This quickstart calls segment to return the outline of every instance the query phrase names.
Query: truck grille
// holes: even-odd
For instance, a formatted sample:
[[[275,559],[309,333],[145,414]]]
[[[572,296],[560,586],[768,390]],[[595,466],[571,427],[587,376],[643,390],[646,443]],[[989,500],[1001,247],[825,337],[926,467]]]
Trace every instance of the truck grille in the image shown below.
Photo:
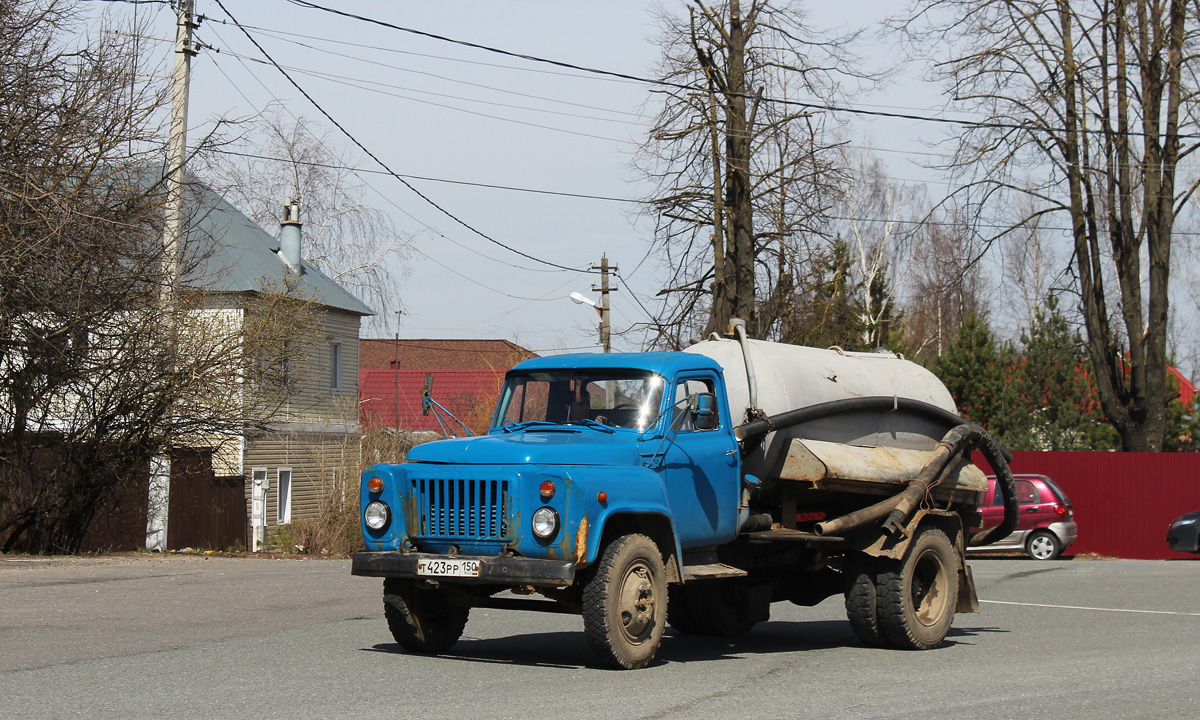
[[[500,480],[412,478],[412,493],[420,514],[418,536],[432,538],[494,540],[502,539],[507,533],[506,513],[508,482]]]

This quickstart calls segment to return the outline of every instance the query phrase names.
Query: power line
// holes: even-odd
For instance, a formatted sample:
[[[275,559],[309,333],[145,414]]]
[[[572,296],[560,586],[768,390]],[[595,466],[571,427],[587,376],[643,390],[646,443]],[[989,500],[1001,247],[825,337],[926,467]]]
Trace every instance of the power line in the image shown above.
[[[443,61],[531,73],[544,74],[573,78],[627,83],[632,82],[575,73],[570,73],[495,63],[490,63],[474,60],[402,50],[392,47],[381,46],[337,40],[331,38],[308,35],[251,25],[245,25],[246,29],[254,30],[269,35],[281,35],[316,40],[329,43],[415,57],[434,59]],[[205,18],[209,21],[224,24],[232,24],[218,18]],[[619,112],[621,111],[605,110],[609,112]]]
[[[632,112],[601,107],[501,88],[383,62],[345,53],[340,53],[329,49],[291,39],[287,36],[296,37],[366,48],[384,52],[393,52],[454,62],[466,62],[471,64],[520,70],[530,70],[527,68],[481,63],[442,56],[429,55],[355,43],[346,43],[334,40],[269,29],[257,28],[258,32],[277,40],[330,55],[375,66],[433,78],[445,82],[483,89],[489,91],[600,112],[648,120],[648,116]],[[589,79],[587,76],[563,73],[552,74],[581,79]],[[168,39],[158,39],[163,42],[172,42]],[[226,25],[225,21],[213,20]],[[606,118],[591,118],[601,120]]]
[[[404,178],[416,180],[490,189],[576,198],[625,203],[637,202],[626,198],[511,186],[449,179],[409,174],[399,174]],[[348,171],[358,173],[365,173],[388,176],[393,176],[387,171],[327,163],[321,163],[215,148],[211,152],[233,156],[277,162],[293,163],[307,166]]]
[[[292,4],[427,38],[500,55],[606,77],[694,92],[709,92],[706,88],[667,80],[648,78],[626,73],[585,66],[502,49],[398,25],[381,20],[320,5],[309,0],[288,0]],[[1066,132],[1065,128],[1042,128],[1030,123],[1010,123],[930,116],[892,111],[872,110],[823,102],[809,102],[758,95],[730,93],[730,95],[758,101],[813,110],[945,124],[981,129],[1011,129],[1016,130]],[[1183,139],[1198,139],[1200,135],[1191,134],[1185,135],[1181,134],[1174,136]],[[1079,133],[1103,133],[1103,130],[1079,129]],[[1146,132],[1127,132],[1123,134],[1134,136],[1149,136]]]
[[[571,272],[589,272],[585,269],[575,268],[545,260],[519,250],[497,240],[477,229],[434,201],[392,170],[382,159],[372,152],[328,112],[291,77],[270,55],[245,28],[240,25],[234,16],[230,13],[221,0],[214,0],[220,8],[251,42],[308,101],[352,142],[368,156],[419,197],[458,224],[488,241],[513,253],[542,264]]]
[[[280,158],[211,148],[211,152],[261,159],[270,161],[292,163],[334,169],[342,169],[354,173],[362,183],[399,212],[435,235],[460,248],[491,261],[511,268],[529,272],[560,272],[556,269],[544,269],[523,267],[485,254],[475,249],[460,243],[414,215],[400,205],[388,194],[382,193],[361,176],[368,173],[389,176],[392,174],[381,170],[374,170],[340,165],[302,161],[286,158]],[[276,105],[280,105],[295,120],[299,121],[270,89],[242,60],[238,59],[248,74],[255,79]],[[233,82],[224,71],[219,62],[213,62],[218,70],[234,87],[250,106],[255,106],[241,90],[239,85]],[[318,144],[323,144],[320,138],[312,136]],[[212,31],[220,40],[219,33]]]
[[[513,104],[497,102],[407,87],[384,82],[344,76],[332,73],[293,66],[283,66],[285,69],[323,79],[335,81],[360,89],[405,99],[413,99],[405,96],[355,84],[359,83],[438,97],[511,109],[523,110],[546,114],[627,125],[638,125],[636,121],[611,118],[597,118],[593,116]],[[231,51],[224,52],[242,59],[263,64],[270,64],[263,60],[249,56],[244,56]],[[438,106],[461,110],[452,106],[440,105]],[[220,53],[219,48],[211,48]],[[614,140],[609,137],[599,139]]]

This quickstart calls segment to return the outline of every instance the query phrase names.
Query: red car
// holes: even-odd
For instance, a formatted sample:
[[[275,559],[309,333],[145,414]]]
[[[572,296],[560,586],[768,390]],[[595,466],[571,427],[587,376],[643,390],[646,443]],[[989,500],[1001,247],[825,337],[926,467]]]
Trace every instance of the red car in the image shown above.
[[[968,547],[968,552],[1023,550],[1036,560],[1051,560],[1056,558],[1077,539],[1077,529],[1070,500],[1065,494],[1049,477],[1043,475],[1024,474],[1015,476],[1019,510],[1019,522],[1016,530],[1007,537],[987,546]],[[981,493],[979,507],[982,517],[981,531],[998,526],[1004,517],[1003,501],[994,476],[988,476],[988,490]]]

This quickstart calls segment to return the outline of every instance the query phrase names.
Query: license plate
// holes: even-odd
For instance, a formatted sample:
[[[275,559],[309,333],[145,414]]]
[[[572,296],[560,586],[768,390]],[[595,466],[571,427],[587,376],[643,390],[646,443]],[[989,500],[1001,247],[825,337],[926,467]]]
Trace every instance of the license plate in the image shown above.
[[[480,561],[465,559],[419,559],[417,563],[417,574],[424,576],[455,577],[478,577],[480,572]]]

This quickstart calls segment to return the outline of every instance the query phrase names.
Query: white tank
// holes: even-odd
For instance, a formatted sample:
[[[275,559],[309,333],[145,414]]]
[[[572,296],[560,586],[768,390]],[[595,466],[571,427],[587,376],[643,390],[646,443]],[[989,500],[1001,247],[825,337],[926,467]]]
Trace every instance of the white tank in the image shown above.
[[[831,401],[868,396],[901,397],[925,402],[956,414],[953,398],[942,383],[928,370],[895,354],[883,352],[859,353],[753,340],[745,340],[756,389],[754,401],[767,416]],[[760,450],[746,458],[746,472],[768,476],[776,474],[792,437],[797,437],[871,447],[883,446],[930,450],[949,428],[944,423],[906,411],[873,411],[838,415],[768,434]],[[684,350],[712,358],[722,366],[729,396],[730,414],[736,424],[746,421],[751,402],[750,386],[741,342],[729,338],[703,341]]]

